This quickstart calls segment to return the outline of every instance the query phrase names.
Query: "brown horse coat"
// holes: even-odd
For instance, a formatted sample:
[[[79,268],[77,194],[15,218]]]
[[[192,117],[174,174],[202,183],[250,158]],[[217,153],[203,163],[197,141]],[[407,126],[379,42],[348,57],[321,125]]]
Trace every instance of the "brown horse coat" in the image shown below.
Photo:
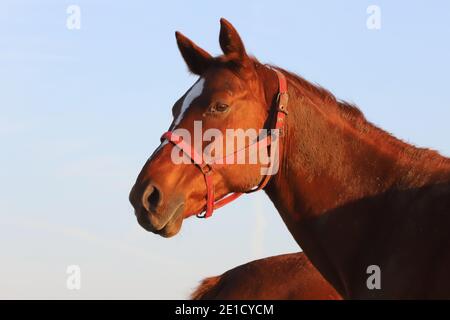
[[[302,252],[296,253],[280,255],[257,260],[241,265],[230,270],[221,275],[204,279],[198,288],[192,293],[191,298],[195,300],[290,300],[340,300],[341,298],[334,289],[320,274]]]
[[[344,298],[450,298],[450,160],[431,150],[418,148],[399,140],[367,121],[359,109],[337,99],[329,92],[286,70],[282,70],[288,81],[289,101],[283,136],[280,142],[280,169],[264,189],[277,209],[292,235],[314,265]],[[204,129],[214,128],[223,131],[227,128],[270,128],[273,121],[273,108],[278,92],[278,82],[274,71],[247,54],[242,40],[232,25],[222,18],[219,41],[224,55],[215,58],[178,32],[177,44],[190,70],[201,78],[174,106],[173,112],[179,121],[172,123],[170,130],[182,128],[192,133],[194,121],[201,121]],[[176,164],[171,161],[172,144],[165,144],[158,148],[143,168],[130,194],[130,199],[139,222],[146,230],[168,237],[177,233],[188,213],[201,211],[205,204],[205,182],[197,167],[192,164]],[[246,192],[261,181],[260,164],[235,164],[223,166],[212,174],[217,199],[232,192]],[[380,268],[381,289],[372,289],[367,285],[368,275],[367,270],[374,265]],[[194,89],[199,92],[192,100],[186,99]]]

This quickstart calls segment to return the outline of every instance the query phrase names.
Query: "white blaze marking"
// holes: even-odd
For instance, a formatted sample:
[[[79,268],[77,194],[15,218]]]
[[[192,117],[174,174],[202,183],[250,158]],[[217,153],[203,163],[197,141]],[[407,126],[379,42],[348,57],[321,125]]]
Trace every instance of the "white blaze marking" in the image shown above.
[[[174,123],[173,127],[176,127],[181,121],[186,111],[189,107],[194,99],[200,96],[203,90],[205,80],[202,78],[200,78],[189,91],[185,97],[182,104],[181,109]]]
[[[194,99],[201,95],[201,94],[203,90],[205,79],[201,78],[193,85],[187,94],[184,99],[179,113],[172,127],[173,128],[175,128],[181,121],[186,111],[189,107]],[[165,139],[157,148],[150,157],[149,160],[150,160],[169,142]]]

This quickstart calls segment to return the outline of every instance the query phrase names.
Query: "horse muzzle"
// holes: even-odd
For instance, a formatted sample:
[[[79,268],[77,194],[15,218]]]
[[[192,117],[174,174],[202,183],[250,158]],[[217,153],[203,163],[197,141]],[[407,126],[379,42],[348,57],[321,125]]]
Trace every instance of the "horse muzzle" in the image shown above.
[[[172,195],[169,200],[165,198],[163,193],[157,185],[150,183],[142,191],[135,185],[131,190],[129,199],[133,207],[138,222],[145,230],[165,237],[169,237],[175,235],[181,227],[184,209],[184,197],[177,195]]]

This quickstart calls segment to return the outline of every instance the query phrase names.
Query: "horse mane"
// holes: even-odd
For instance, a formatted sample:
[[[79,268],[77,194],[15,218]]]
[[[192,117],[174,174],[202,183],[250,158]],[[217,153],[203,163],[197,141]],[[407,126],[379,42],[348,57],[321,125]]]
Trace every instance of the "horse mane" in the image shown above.
[[[299,75],[275,66],[275,67],[283,72],[295,87],[304,100],[307,99],[312,105],[321,106],[325,110],[337,115],[348,124],[355,133],[366,140],[371,140],[373,143],[386,145],[398,156],[400,160],[410,164],[421,162],[430,165],[435,169],[440,168],[450,169],[450,159],[443,156],[437,151],[427,148],[421,148],[408,143],[394,136],[390,133],[380,128],[366,119],[362,111],[355,105],[346,101],[337,99],[330,91],[316,84],[309,82]]]
[[[297,90],[297,97],[308,103],[321,109],[337,119],[353,132],[364,140],[376,146],[383,146],[396,157],[398,161],[403,163],[407,166],[413,167],[419,163],[433,170],[439,169],[450,170],[450,158],[445,157],[435,150],[427,148],[421,148],[406,142],[394,136],[390,133],[380,128],[366,119],[363,113],[355,104],[336,98],[333,93],[319,85],[311,82],[305,79],[299,75],[274,65],[267,65],[282,71],[294,86]],[[222,55],[214,58],[212,65],[219,67],[225,67],[233,72],[236,76],[241,77],[244,73],[238,72],[242,66],[235,56]],[[260,68],[264,65],[258,61],[254,56],[250,56],[249,63],[253,63],[256,68]]]

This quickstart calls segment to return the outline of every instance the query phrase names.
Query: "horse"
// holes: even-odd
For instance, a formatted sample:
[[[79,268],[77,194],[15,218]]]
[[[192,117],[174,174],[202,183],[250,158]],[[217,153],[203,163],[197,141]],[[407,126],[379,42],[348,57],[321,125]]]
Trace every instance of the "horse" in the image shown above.
[[[321,275],[314,267],[302,251],[297,253],[285,254],[252,261],[229,270],[221,275],[207,278],[202,281],[200,285],[191,295],[192,300],[341,300],[341,298],[335,290]]]
[[[165,237],[177,235],[184,218],[205,212],[210,216],[213,210],[245,193],[263,189],[281,216],[289,231],[316,268],[344,299],[389,299],[450,298],[450,160],[433,150],[420,148],[400,140],[368,121],[358,107],[336,98],[333,94],[293,73],[278,67],[263,64],[248,54],[240,35],[228,21],[221,19],[219,42],[224,55],[214,57],[182,34],[176,31],[177,45],[191,73],[199,77],[195,83],[172,107],[174,118],[167,134],[163,135],[162,142],[145,164],[137,178],[129,197],[140,225],[147,230]],[[263,156],[255,162],[211,164],[197,159],[195,152],[188,152],[185,139],[169,133],[180,129],[192,134],[199,121],[205,130],[214,129],[224,133],[228,129],[280,129],[273,139],[267,140],[268,134],[257,138],[269,150],[271,141],[277,142],[278,171],[266,175],[268,165]],[[190,162],[173,160],[173,154],[182,153]],[[377,286],[369,285],[376,278]],[[204,140],[200,147],[210,145]]]

